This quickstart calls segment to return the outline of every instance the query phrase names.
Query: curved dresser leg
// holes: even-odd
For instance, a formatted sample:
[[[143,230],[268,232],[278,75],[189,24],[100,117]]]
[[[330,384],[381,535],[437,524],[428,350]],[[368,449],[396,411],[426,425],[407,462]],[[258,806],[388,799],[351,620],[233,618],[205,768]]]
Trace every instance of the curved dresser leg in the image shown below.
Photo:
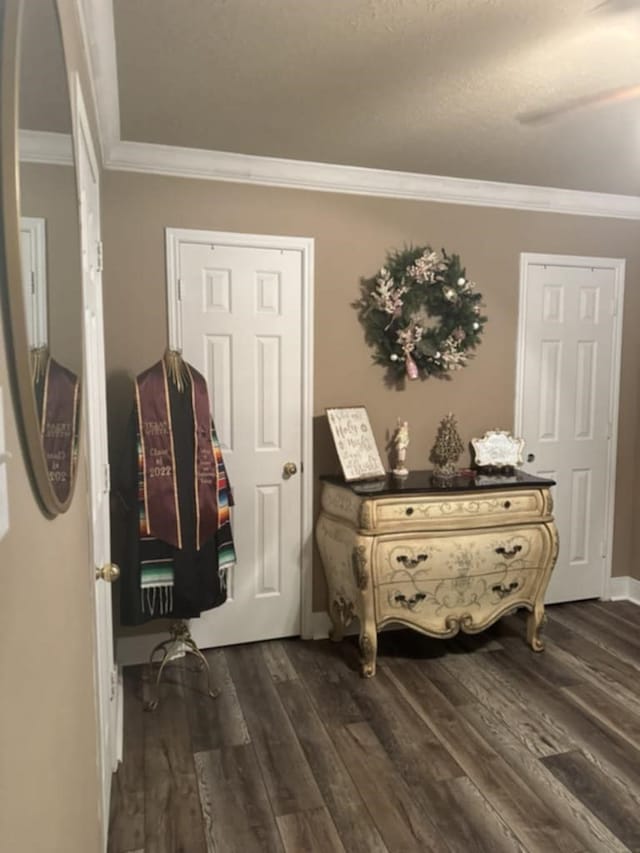
[[[362,629],[360,633],[359,643],[361,655],[361,675],[366,678],[374,677],[376,670],[377,642],[377,634],[374,625],[373,629],[368,630]]]
[[[546,617],[544,611],[544,606],[542,602],[537,602],[527,618],[527,641],[531,647],[536,653],[544,650],[544,642],[540,636]]]

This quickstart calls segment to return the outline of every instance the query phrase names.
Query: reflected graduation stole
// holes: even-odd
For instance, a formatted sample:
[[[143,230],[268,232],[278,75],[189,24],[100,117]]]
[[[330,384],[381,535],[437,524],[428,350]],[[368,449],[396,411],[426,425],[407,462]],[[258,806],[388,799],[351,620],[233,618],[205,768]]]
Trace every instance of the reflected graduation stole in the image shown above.
[[[79,401],[79,379],[74,373],[49,357],[45,369],[40,428],[49,479],[59,501],[65,501],[69,495],[76,456]]]
[[[169,397],[168,379],[165,362],[161,360],[137,377],[135,385],[139,442],[140,536],[159,539],[179,549],[183,547],[173,434]],[[190,391],[194,425],[194,494],[196,518],[196,549],[217,532],[220,526],[229,520],[228,484],[220,450],[212,426],[206,382],[199,372],[185,363],[191,380]]]

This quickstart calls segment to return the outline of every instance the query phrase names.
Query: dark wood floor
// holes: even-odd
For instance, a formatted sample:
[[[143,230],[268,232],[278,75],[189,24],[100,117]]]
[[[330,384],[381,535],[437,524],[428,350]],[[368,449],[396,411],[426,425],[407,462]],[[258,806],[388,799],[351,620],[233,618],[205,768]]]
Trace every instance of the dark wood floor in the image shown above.
[[[175,664],[156,712],[144,713],[140,697],[147,689],[145,667],[125,669],[125,760],[114,778],[109,853],[252,853],[258,851],[293,853],[389,853],[415,851],[577,853],[581,851],[640,851],[640,608],[627,602],[589,603],[548,607],[545,653],[534,655],[524,643],[524,621],[520,614],[507,617],[483,635],[446,641],[434,641],[414,632],[387,632],[381,635],[377,677],[363,681],[356,672],[357,650],[353,637],[340,644],[289,640],[214,650],[206,654],[223,694],[214,702],[204,694],[202,675]]]

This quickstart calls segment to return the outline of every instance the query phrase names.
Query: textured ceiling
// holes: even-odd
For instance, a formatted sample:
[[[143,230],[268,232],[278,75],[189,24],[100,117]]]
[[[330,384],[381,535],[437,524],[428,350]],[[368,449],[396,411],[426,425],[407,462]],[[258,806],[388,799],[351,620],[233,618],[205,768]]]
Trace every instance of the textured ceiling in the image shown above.
[[[640,9],[617,15],[592,12],[596,0],[143,0],[114,0],[122,139],[365,167],[636,195],[640,195],[640,99],[564,114],[545,124],[524,125],[516,115],[605,89],[640,84]]]

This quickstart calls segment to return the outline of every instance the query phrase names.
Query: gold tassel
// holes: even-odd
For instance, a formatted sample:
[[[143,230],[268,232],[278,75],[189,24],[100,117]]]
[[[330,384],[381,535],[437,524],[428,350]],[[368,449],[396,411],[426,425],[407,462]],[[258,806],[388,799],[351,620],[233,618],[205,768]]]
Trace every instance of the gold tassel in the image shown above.
[[[181,394],[183,392],[188,376],[187,370],[180,351],[167,349],[164,357],[167,370],[167,374],[169,379]]]

